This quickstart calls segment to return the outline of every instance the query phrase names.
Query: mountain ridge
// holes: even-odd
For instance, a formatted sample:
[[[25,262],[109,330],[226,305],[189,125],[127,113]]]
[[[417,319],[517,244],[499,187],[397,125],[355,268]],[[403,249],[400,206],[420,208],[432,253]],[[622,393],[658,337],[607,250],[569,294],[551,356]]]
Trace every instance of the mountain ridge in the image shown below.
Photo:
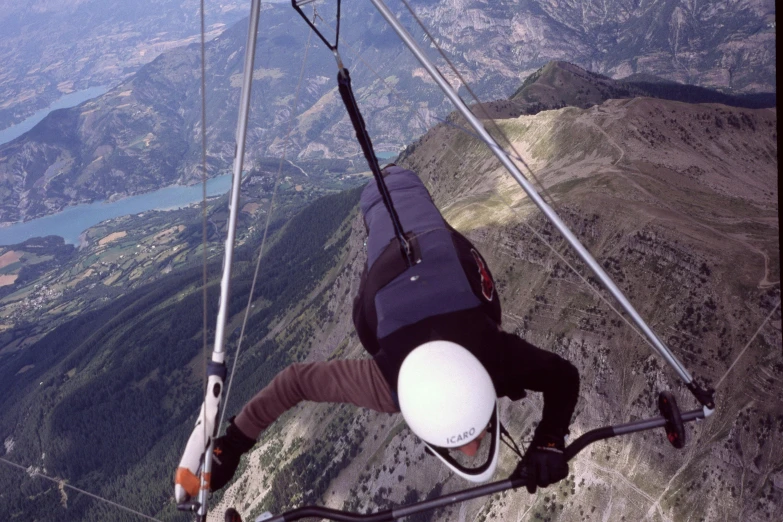
[[[677,520],[694,516],[717,521],[723,516],[761,520],[781,515],[780,457],[773,456],[783,425],[783,411],[773,398],[783,385],[779,330],[780,269],[777,202],[776,111],[640,98],[608,101],[588,109],[569,107],[498,121],[545,188],[545,197],[694,376],[706,385],[719,385],[715,415],[687,429],[691,443],[682,453],[671,448],[662,433],[650,432],[593,445],[572,463],[572,477],[532,498],[519,491],[478,499],[428,515],[427,520],[511,520],[525,516],[571,520],[609,518]],[[478,245],[492,270],[504,306],[504,328],[565,357],[578,366],[583,382],[571,437],[597,427],[656,415],[656,392],[668,388],[676,393],[684,410],[694,402],[672,371],[604,304],[605,290],[589,291],[564,262],[574,265],[588,281],[597,282],[480,141],[453,126],[440,124],[411,147],[397,162],[420,173],[448,221]],[[368,429],[353,462],[313,498],[308,494],[310,465],[303,455],[350,451],[356,441],[320,442],[319,436],[339,410],[330,405],[302,404],[279,421],[248,456],[242,474],[224,494],[216,512],[231,505],[250,517],[266,509],[281,510],[275,487],[285,483],[289,500],[286,510],[311,501],[334,508],[370,512],[467,487],[426,455],[399,418],[358,410],[347,425]],[[541,409],[540,396],[533,394],[521,405],[501,400],[501,418],[521,439],[530,434]],[[322,336],[315,334],[310,358],[365,356],[352,334],[331,354],[320,345]],[[513,457],[502,455],[498,478],[514,470]],[[333,289],[336,310],[349,308],[348,297]],[[360,252],[345,273],[356,273],[363,261]],[[350,318],[339,319],[342,331],[350,331]],[[752,337],[756,345],[752,354],[742,350]],[[542,244],[542,238],[553,244],[561,258]],[[360,248],[362,234],[352,242]]]
[[[783,385],[783,365],[775,358],[781,344],[779,312],[763,323],[780,299],[779,244],[777,238],[775,109],[746,109],[639,98],[608,101],[588,109],[569,107],[497,121],[544,185],[546,198],[695,376],[710,385],[720,383],[716,415],[687,430],[692,441],[684,453],[671,449],[662,433],[652,432],[596,444],[574,461],[570,478],[532,498],[519,491],[476,500],[426,516],[426,520],[513,519],[523,515],[578,520],[594,517],[673,520],[695,515],[716,521],[740,512],[750,520],[781,516],[780,459],[772,450],[779,445],[783,414],[774,393]],[[445,217],[480,248],[493,272],[503,304],[505,329],[570,359],[581,371],[583,384],[572,431],[573,437],[598,426],[655,415],[655,392],[671,388],[688,410],[692,400],[673,374],[565,265],[566,260],[590,279],[568,247],[478,140],[452,125],[440,124],[407,150],[399,163],[420,173]],[[215,499],[209,520],[219,520],[223,507],[234,506],[248,518],[267,508],[279,511],[306,501],[365,513],[465,488],[465,484],[427,456],[399,417],[326,404],[302,404],[277,421],[243,462],[237,480]],[[100,369],[112,383],[108,369],[127,370],[138,390],[167,394],[162,414],[197,400],[197,336],[181,339],[167,373],[146,365],[102,364],[140,356],[143,338],[156,334],[151,322],[129,311],[111,324],[85,317],[78,321],[118,344],[104,345],[101,357],[89,359],[82,350],[52,355],[84,360],[79,365],[63,364],[48,371],[16,358],[3,385],[45,383],[39,393],[60,415],[48,420],[45,406],[38,417],[3,420],[1,436],[11,449],[7,456],[70,479],[75,486],[94,487],[107,463],[66,463],[61,437],[46,438],[64,428],[74,441],[80,427],[64,423],[63,412],[73,405],[87,405],[78,418],[89,416],[99,404],[73,397],[58,406],[57,399],[79,383],[88,394],[91,373]],[[240,364],[242,374],[226,412],[231,415],[287,362],[365,357],[352,326],[349,312],[364,260],[362,221],[354,206],[334,232],[325,229],[320,236],[340,251],[300,301],[270,310],[268,297],[281,295],[273,281],[259,293]],[[168,497],[171,471],[194,417],[181,410],[182,426],[138,450],[140,458],[130,469],[116,470],[102,491],[116,501],[129,501],[162,519],[176,519]],[[52,519],[105,520],[105,507],[74,500],[63,509],[57,490],[39,490],[32,478],[24,487],[37,493]],[[174,292],[154,302],[187,312],[197,289],[195,270],[159,280],[139,292]],[[533,394],[520,404],[501,400],[501,417],[516,438],[524,440],[540,413],[541,398]],[[239,327],[249,278],[242,276],[235,289],[229,331]],[[516,464],[509,452],[502,453],[498,476],[509,474]],[[300,247],[274,254],[275,266],[287,266]],[[311,210],[304,229],[324,220],[317,214],[334,205],[325,201],[319,210]],[[153,492],[131,487],[143,478],[161,485]],[[725,190],[725,177],[739,174],[740,191]],[[23,433],[42,433],[31,453]],[[247,274],[250,257],[244,252],[236,274]],[[38,457],[49,444],[57,463]],[[752,351],[741,350],[761,325]],[[13,512],[33,509],[20,497]],[[561,259],[540,242],[545,237],[560,253]],[[93,312],[114,317],[109,307]],[[757,502],[748,507],[739,492]],[[92,337],[86,330],[70,340]],[[108,411],[92,418],[110,418]]]
[[[164,53],[110,93],[71,111],[79,114],[77,129],[71,129],[68,146],[47,143],[29,135],[0,148],[0,222],[13,222],[51,213],[73,204],[138,193],[174,183],[193,183],[199,178],[200,150],[199,140],[198,47],[191,46]],[[660,55],[649,64],[611,66],[632,47],[643,53],[657,53],[669,44],[658,19],[637,47],[613,44],[618,56],[597,51],[594,43],[605,37],[604,30],[620,34],[622,24],[616,19],[604,27],[592,12],[578,23],[577,6],[568,5],[559,10],[542,1],[520,6],[509,1],[489,6],[473,0],[450,0],[420,6],[418,14],[432,29],[474,90],[485,100],[502,99],[519,86],[525,76],[552,59],[568,59],[589,68],[613,74],[638,72],[671,74],[673,69],[659,65]],[[397,151],[452,110],[414,59],[406,53],[391,30],[368,5],[345,5],[345,20],[362,19],[366,24],[345,24],[342,37],[345,57],[353,67],[356,95],[378,150]],[[289,106],[299,74],[299,60],[304,58],[307,29],[288,6],[271,6],[264,10],[264,20],[271,28],[267,34],[261,33],[248,141],[249,163],[258,155],[281,154],[287,133],[283,127],[292,111]],[[333,83],[333,59],[321,45],[312,44],[301,103],[288,148],[300,158],[361,158]],[[208,43],[208,168],[210,175],[229,170],[232,158],[239,75],[246,28],[243,20]],[[744,2],[729,8],[718,4],[712,14],[694,5],[693,21],[704,15],[706,27],[721,26],[710,38],[730,38],[744,50],[751,21],[764,18],[765,2]],[[690,9],[669,0],[651,3],[649,10],[625,8],[619,18],[636,23],[656,14]],[[747,74],[763,74],[756,54],[735,66]],[[385,78],[376,72],[373,63],[395,64],[395,70]],[[756,27],[759,49],[765,49],[768,29]],[[688,45],[701,49],[705,43],[694,34]],[[687,24],[676,31],[706,31]],[[701,54],[708,68],[722,67]],[[402,13],[403,23],[415,27],[408,14]],[[446,71],[446,75],[459,87],[459,81]],[[416,99],[416,106],[405,101],[401,98]]]
[[[718,387],[718,408],[711,418],[687,428],[691,444],[678,453],[659,431],[598,442],[573,461],[569,478],[531,497],[521,490],[474,500],[421,517],[427,521],[541,519],[679,520],[689,518],[767,520],[783,519],[783,459],[776,450],[783,442],[780,271],[776,108],[752,109],[639,97],[603,100],[587,109],[569,106],[501,117],[497,122],[543,195],[699,381]],[[197,413],[199,332],[176,336],[200,314],[196,268],[187,273],[163,274],[132,296],[156,295],[150,301],[117,299],[62,328],[85,325],[64,344],[53,337],[2,356],[5,393],[0,428],[7,456],[168,520],[177,519],[170,497],[171,473]],[[397,162],[420,173],[447,220],[480,248],[494,274],[504,310],[503,328],[572,361],[581,371],[582,385],[571,437],[596,427],[656,415],[656,392],[670,388],[686,410],[694,404],[685,387],[605,303],[606,292],[585,287],[594,279],[481,142],[461,128],[455,114],[409,146]],[[210,521],[221,519],[221,509],[233,505],[249,518],[265,509],[283,510],[307,502],[368,513],[465,488],[466,484],[427,456],[400,418],[343,406],[302,404],[279,419],[244,460],[236,480],[215,499]],[[355,211],[355,192],[322,202],[306,214],[270,259],[272,276],[255,301],[235,397],[226,407],[230,416],[287,362],[366,357],[353,330],[349,312],[364,260],[362,219]],[[79,496],[63,504],[60,492],[37,478],[0,473],[12,514],[43,510],[53,520],[106,520],[108,508]],[[130,408],[140,426],[151,422],[156,440],[100,439],[111,430],[112,404],[129,404],[140,396],[161,407],[153,411]],[[501,418],[518,441],[526,440],[541,412],[541,397],[533,393],[523,402],[500,401]],[[228,332],[240,327],[254,245],[247,245],[241,254]],[[69,450],[80,449],[80,429],[99,439],[101,455],[106,455],[108,442],[121,448],[123,459],[71,461]],[[282,272],[297,262],[312,279],[281,290]],[[47,350],[62,365],[29,368],[29,349]],[[512,473],[517,460],[504,450],[497,477]],[[26,407],[13,410],[15,396],[24,388]],[[270,306],[270,301],[296,293],[299,299]],[[315,101],[325,99],[317,81],[312,86]],[[551,98],[554,105],[574,94],[567,91]],[[486,104],[504,111],[509,99]],[[176,310],[179,315],[154,317],[159,310]],[[317,261],[297,259],[306,249]],[[112,237],[114,230],[103,230],[95,239]],[[315,240],[304,234],[323,225]],[[79,344],[92,338],[91,353]],[[133,303],[144,312],[131,314]]]

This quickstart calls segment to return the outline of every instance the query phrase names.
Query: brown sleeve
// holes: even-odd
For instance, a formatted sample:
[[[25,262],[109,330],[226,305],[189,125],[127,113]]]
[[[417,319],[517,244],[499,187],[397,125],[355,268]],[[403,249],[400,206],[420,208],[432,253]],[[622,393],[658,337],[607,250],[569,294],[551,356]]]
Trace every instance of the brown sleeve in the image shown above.
[[[233,423],[247,436],[256,439],[258,435],[286,411],[303,401],[348,403],[386,413],[394,413],[399,411],[392,397],[391,391],[375,361],[371,359],[340,360],[291,365],[281,372],[264,388],[246,404]]]

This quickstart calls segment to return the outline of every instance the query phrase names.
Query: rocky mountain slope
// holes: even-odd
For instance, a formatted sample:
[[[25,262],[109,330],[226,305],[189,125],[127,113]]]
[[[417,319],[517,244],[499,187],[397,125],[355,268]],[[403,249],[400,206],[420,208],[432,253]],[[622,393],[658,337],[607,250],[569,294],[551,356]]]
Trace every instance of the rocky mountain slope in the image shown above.
[[[565,60],[613,77],[642,73],[741,92],[775,91],[774,5],[764,1],[701,5],[673,0],[595,4],[503,1],[488,3],[477,0],[446,0],[414,4],[413,8],[478,95],[486,101],[510,96],[528,75],[550,60]],[[198,45],[167,52],[99,99],[65,111],[57,111],[30,133],[0,148],[0,222],[30,219],[77,203],[138,193],[169,184],[191,182],[198,176],[200,103]],[[334,59],[320,43],[307,45],[308,29],[287,4],[267,6],[262,16],[248,146],[249,155],[281,155],[291,113],[298,115],[291,133],[290,154],[303,158],[355,157],[360,152],[336,92]],[[397,151],[452,111],[442,95],[368,2],[345,4],[340,49],[352,70],[356,94],[378,151]],[[208,137],[211,174],[230,168],[246,23],[240,23],[210,42],[208,54]],[[416,39],[427,39],[404,8],[397,12]],[[298,107],[291,107],[304,62],[305,75]],[[324,24],[331,23],[327,4],[318,7]],[[448,71],[446,75],[457,87],[462,87],[458,78]]]
[[[675,451],[657,431],[594,444],[574,460],[570,479],[530,497],[524,490],[469,502],[420,520],[684,520],[777,520],[783,515],[780,445],[783,431],[780,293],[776,110],[634,98],[608,100],[588,108],[567,107],[497,120],[544,189],[545,197],[612,275],[652,326],[697,377],[717,388],[718,410],[709,420],[688,427],[689,446]],[[6,459],[31,468],[0,473],[0,512],[31,519],[74,521],[137,520],[135,516],[33,476],[35,470],[162,520],[184,520],[171,503],[171,475],[193,425],[201,391],[201,268],[197,209],[117,219],[88,232],[89,248],[65,251],[54,241],[4,249],[0,276],[21,279],[44,272],[45,286],[32,282],[4,297],[0,357],[0,432]],[[453,117],[407,148],[402,163],[420,172],[449,221],[476,242],[485,254],[501,291],[505,328],[574,361],[583,377],[572,436],[600,426],[655,415],[656,392],[673,389],[685,410],[695,405],[677,379],[617,315],[566,266],[566,260],[590,282],[595,282],[484,147],[458,128],[464,123]],[[214,520],[220,520],[220,509],[231,504],[248,515],[311,503],[368,512],[466,487],[426,454],[399,418],[344,406],[308,404],[292,410],[263,435],[234,484],[215,498]],[[353,331],[349,313],[363,262],[363,230],[353,191],[318,200],[279,229],[269,245],[226,412],[230,415],[289,362],[364,356]],[[233,358],[248,296],[269,177],[265,170],[243,192],[241,245],[236,257],[227,353]],[[517,403],[501,402],[501,417],[517,440],[524,441],[541,412],[540,396]],[[223,209],[211,207],[210,280],[208,306],[215,312]],[[292,165],[280,200],[293,204],[319,189]],[[497,479],[513,471],[516,459],[504,449]],[[580,82],[560,66],[552,76],[571,86]],[[329,163],[317,172],[328,175],[340,166]],[[569,91],[554,94],[553,101],[575,97]]]
[[[670,446],[662,433],[649,432],[594,444],[573,462],[568,480],[531,496],[523,491],[503,493],[442,510],[421,520],[755,520],[775,520],[783,516],[783,460],[778,449],[783,441],[783,410],[778,399],[783,389],[783,342],[781,336],[776,111],[733,108],[715,104],[696,105],[646,98],[608,101],[588,109],[569,107],[498,121],[543,188],[548,200],[618,283],[648,322],[696,376],[717,389],[717,410],[710,419],[688,427],[689,446],[679,452]],[[596,282],[485,147],[453,126],[439,125],[410,148],[401,163],[420,172],[448,220],[480,246],[498,280],[506,329],[574,361],[582,376],[581,395],[573,425],[572,437],[599,426],[656,415],[655,396],[663,388],[675,391],[684,410],[695,404],[673,373],[604,301],[607,293],[593,290],[566,266],[566,261],[594,286]],[[232,505],[249,517],[269,508],[276,512],[305,503],[369,512],[467,487],[426,454],[398,417],[341,406],[304,404],[291,411],[265,434],[243,465],[243,474],[226,492],[210,520],[220,520],[221,509]],[[349,309],[363,260],[361,223],[357,217],[347,252],[333,282],[303,307],[281,318],[268,338],[287,339],[303,334],[300,361],[364,356],[351,327]],[[501,417],[512,433],[523,440],[540,414],[541,400],[534,394],[517,405],[502,400]],[[505,450],[496,478],[512,472],[516,460]]]

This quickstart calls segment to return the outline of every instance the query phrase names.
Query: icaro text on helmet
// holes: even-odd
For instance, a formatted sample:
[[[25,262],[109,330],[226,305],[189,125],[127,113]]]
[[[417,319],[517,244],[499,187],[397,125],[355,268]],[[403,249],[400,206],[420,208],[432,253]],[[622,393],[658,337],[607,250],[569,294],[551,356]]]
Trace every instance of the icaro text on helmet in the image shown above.
[[[401,411],[408,426],[433,452],[439,459],[457,474],[473,482],[482,482],[489,479],[495,471],[498,457],[499,425],[497,418],[497,398],[493,383],[486,369],[474,355],[460,345],[447,341],[432,341],[417,347],[404,360],[398,375],[398,397]],[[469,467],[462,465],[449,456],[449,449],[464,446],[480,436],[486,428],[489,432],[489,452],[484,463],[474,467]]]

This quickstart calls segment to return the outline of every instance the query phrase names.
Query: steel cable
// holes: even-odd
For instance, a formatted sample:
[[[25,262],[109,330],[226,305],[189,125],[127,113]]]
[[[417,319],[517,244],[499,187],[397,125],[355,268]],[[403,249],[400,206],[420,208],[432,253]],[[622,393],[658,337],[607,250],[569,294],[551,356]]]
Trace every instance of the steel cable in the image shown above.
[[[298,104],[308,55],[312,36],[314,32],[312,28],[308,33],[308,37],[305,47],[302,64],[294,98],[288,130],[284,141],[284,145],[277,172],[268,210],[263,234],[247,304],[245,311],[232,367],[227,385],[225,389],[224,406],[221,410],[221,418],[217,426],[218,430],[224,421],[231,388],[233,382],[250,312],[264,250],[280,180],[283,164],[286,160],[286,156],[296,117],[296,111]]]

